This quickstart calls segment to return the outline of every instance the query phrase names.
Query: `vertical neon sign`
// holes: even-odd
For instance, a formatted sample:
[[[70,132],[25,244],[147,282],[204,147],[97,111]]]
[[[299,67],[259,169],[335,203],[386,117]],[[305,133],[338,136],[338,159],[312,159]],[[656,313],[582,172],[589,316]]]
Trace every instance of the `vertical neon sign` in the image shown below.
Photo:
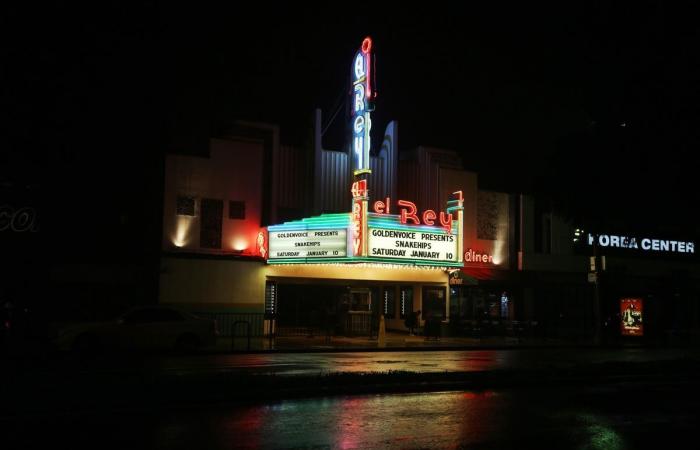
[[[263,259],[267,259],[267,246],[268,248],[267,241],[267,230],[264,228],[259,231],[257,238],[258,253]]]
[[[360,49],[354,57],[351,71],[352,87],[352,124],[352,141],[351,145],[354,174],[371,173],[370,166],[370,138],[371,122],[370,113],[373,109],[373,100],[376,96],[371,84],[373,78],[372,69],[372,40],[368,36],[363,41]]]
[[[351,231],[350,235],[352,239],[353,256],[366,256],[367,252],[366,234],[367,232],[367,202],[368,198],[367,185],[367,180],[360,180],[353,183],[351,191],[353,198],[351,218]]]

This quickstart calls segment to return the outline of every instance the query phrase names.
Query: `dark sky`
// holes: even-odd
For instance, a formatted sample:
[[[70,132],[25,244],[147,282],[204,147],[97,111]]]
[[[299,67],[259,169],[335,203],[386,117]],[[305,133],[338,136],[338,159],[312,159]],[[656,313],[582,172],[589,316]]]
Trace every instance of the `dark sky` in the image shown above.
[[[35,181],[66,201],[80,194],[86,205],[107,199],[113,209],[88,209],[108,222],[149,213],[158,200],[163,152],[204,148],[208,137],[224,123],[237,119],[279,123],[284,143],[307,144],[313,108],[322,107],[326,118],[342,103],[352,55],[367,34],[375,41],[379,95],[373,119],[377,136],[391,119],[399,119],[402,150],[421,144],[455,149],[462,155],[465,167],[479,171],[485,186],[503,190],[555,192],[561,201],[637,221],[672,214],[671,222],[688,221],[697,197],[695,158],[700,126],[697,16],[691,8],[673,9],[658,2],[635,2],[624,8],[579,3],[557,9],[498,5],[491,9],[476,9],[471,5],[407,6],[406,2],[380,8],[262,4],[254,8],[242,5],[173,7],[167,2],[146,2],[133,6],[99,2],[96,6],[13,7],[4,14],[2,84],[4,104],[3,178]],[[343,111],[326,135],[326,148],[338,148],[342,143]]]

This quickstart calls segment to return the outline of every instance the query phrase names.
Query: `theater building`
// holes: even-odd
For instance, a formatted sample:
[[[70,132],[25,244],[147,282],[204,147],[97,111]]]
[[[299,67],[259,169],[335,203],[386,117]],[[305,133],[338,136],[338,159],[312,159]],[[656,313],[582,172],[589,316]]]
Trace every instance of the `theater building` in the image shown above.
[[[208,155],[168,155],[165,170],[162,271],[160,278],[160,301],[200,311],[251,313],[273,312],[280,326],[318,326],[332,316],[336,332],[347,334],[368,331],[382,314],[388,329],[404,329],[404,318],[413,311],[421,311],[420,319],[431,317],[447,323],[450,312],[450,274],[463,269],[465,254],[469,264],[497,266],[507,263],[509,250],[474,240],[465,248],[465,233],[475,234],[474,220],[477,192],[475,175],[453,167],[449,173],[441,169],[438,175],[444,179],[427,203],[421,196],[423,191],[399,193],[398,123],[387,124],[380,149],[370,150],[371,115],[374,101],[371,40],[366,39],[351,62],[351,143],[344,152],[322,148],[320,111],[316,113],[314,149],[298,149],[280,144],[276,126],[238,122],[210,140]],[[491,233],[507,233],[507,218],[499,229]]]
[[[694,238],[616,234],[590,236],[531,196],[480,189],[477,173],[464,169],[465,163],[455,151],[422,146],[398,152],[399,123],[386,124],[379,148],[371,148],[373,103],[375,99],[372,44],[366,39],[352,59],[347,147],[339,151],[323,148],[320,110],[314,114],[314,148],[300,148],[282,144],[276,125],[236,122],[216,133],[204,154],[171,154],[166,157],[159,301],[201,312],[274,316],[277,329],[316,329],[337,334],[372,334],[383,315],[387,329],[405,331],[404,318],[419,310],[421,322],[430,317],[441,321],[443,333],[459,335],[526,333],[549,337],[589,337],[594,333],[596,301],[600,306],[601,321],[618,335],[661,335],[671,326],[698,329],[698,275]],[[253,325],[262,333],[271,322],[260,320]],[[597,253],[596,267],[591,268],[592,253]]]
[[[342,194],[340,185],[348,176],[335,178],[331,175],[345,172],[348,154],[321,149],[322,172],[318,177],[309,176],[314,165],[301,166],[309,152],[279,144],[275,127],[257,124],[238,124],[233,127],[237,133],[224,133],[210,141],[209,155],[169,155],[166,162],[163,246],[160,302],[177,304],[190,310],[235,313],[263,313],[270,286],[275,286],[277,322],[292,327],[320,326],[328,313],[339,323],[336,333],[356,333],[370,326],[370,321],[384,315],[387,329],[405,330],[404,321],[409,312],[421,310],[421,320],[433,315],[448,324],[451,313],[472,319],[464,299],[468,290],[483,289],[486,282],[498,283],[499,272],[508,273],[510,265],[511,195],[477,190],[477,174],[462,170],[455,152],[420,148],[409,154],[438,152],[453,157],[452,166],[437,169],[443,184],[429,204],[418,196],[416,202],[392,196],[399,188],[389,183],[376,187],[380,195],[371,197],[370,180],[359,180],[354,190],[351,183]],[[398,164],[395,147],[385,145],[377,155],[371,155],[372,164],[384,179],[391,179],[391,160]],[[267,191],[261,180],[269,180],[276,171],[280,181]],[[315,200],[321,202],[321,211],[343,211],[313,214]],[[397,125],[392,122],[386,134],[396,136]],[[498,292],[500,300],[502,286],[491,286],[489,293]],[[360,217],[358,227],[353,212],[358,204]],[[352,233],[360,227],[359,245]],[[315,180],[310,190],[302,180]],[[479,303],[468,308],[489,308]],[[325,195],[312,195],[321,188]]]

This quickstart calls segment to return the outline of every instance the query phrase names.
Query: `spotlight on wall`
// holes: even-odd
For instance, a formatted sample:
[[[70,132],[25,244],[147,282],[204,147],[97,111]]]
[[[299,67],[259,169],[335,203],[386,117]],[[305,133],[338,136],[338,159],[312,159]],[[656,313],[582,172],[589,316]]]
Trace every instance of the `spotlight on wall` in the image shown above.
[[[235,238],[232,243],[232,247],[235,252],[242,252],[246,249],[248,248],[248,244],[246,240],[242,238]]]

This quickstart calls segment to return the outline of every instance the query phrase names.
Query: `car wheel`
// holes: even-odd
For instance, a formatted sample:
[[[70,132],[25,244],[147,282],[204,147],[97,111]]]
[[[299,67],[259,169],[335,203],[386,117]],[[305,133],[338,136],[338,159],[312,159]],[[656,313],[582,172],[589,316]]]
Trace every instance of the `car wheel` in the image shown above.
[[[176,350],[180,353],[193,353],[197,351],[200,345],[199,340],[196,335],[190,334],[184,334],[179,337],[176,342]]]

